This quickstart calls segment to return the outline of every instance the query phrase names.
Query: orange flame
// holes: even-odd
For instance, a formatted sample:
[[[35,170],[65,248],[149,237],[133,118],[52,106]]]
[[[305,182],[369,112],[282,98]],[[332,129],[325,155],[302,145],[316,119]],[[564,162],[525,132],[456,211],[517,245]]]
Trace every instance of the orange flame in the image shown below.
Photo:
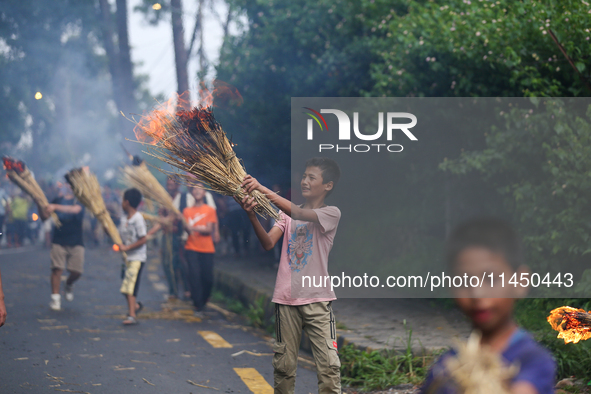
[[[120,251],[120,249],[118,245],[116,244],[115,243],[112,247],[113,251],[118,252]]]
[[[581,317],[587,317],[588,313],[582,309],[578,309],[567,306],[553,309],[547,319],[553,329],[559,332],[557,338],[561,338],[564,339],[565,343],[577,343],[582,340],[586,340],[591,338],[591,326],[589,323],[581,321]]]
[[[163,139],[166,134],[166,130],[173,128],[177,121],[175,118],[188,111],[194,106],[227,108],[233,105],[239,106],[243,104],[243,99],[236,87],[219,80],[213,80],[213,90],[209,90],[206,86],[204,82],[200,82],[199,98],[197,103],[191,103],[190,96],[190,92],[185,92],[179,95],[175,93],[168,101],[159,104],[150,112],[143,115],[134,128],[135,137],[140,141],[153,144],[162,143],[165,147],[167,142]]]
[[[37,221],[39,218],[39,216],[35,213],[32,214],[32,219],[33,221]]]
[[[3,165],[5,170],[8,171],[14,171],[20,174],[24,171],[25,167],[24,163],[22,161],[18,161],[12,158],[8,157],[3,157]]]

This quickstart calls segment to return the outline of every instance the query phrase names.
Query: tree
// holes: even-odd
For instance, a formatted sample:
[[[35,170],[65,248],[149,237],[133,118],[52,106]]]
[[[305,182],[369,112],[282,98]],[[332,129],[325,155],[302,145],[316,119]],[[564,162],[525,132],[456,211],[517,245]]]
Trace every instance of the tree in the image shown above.
[[[230,131],[236,143],[240,156],[244,158],[250,171],[254,171],[275,181],[290,179],[290,98],[313,96],[358,96],[373,86],[368,72],[374,57],[367,47],[368,31],[357,15],[363,12],[363,4],[356,2],[345,2],[300,0],[279,2],[268,0],[254,2],[248,1],[231,1],[232,5],[242,12],[240,18],[247,18],[248,28],[239,36],[229,36],[223,45],[219,63],[216,68],[217,78],[236,86],[244,98],[244,106],[230,111],[219,111],[219,117],[226,130]]]
[[[111,7],[108,0],[99,0],[103,44],[108,57],[113,95],[118,111],[126,114],[137,111],[137,103],[134,96],[134,93],[137,87],[133,76],[133,67],[131,62],[127,23],[127,0],[116,0],[117,9],[116,12],[116,19],[117,33],[115,36],[112,26],[112,17]],[[124,134],[124,130],[130,128],[130,123],[121,116],[118,123],[120,133]],[[118,43],[116,47],[114,41]]]
[[[590,6],[583,2],[570,0],[510,1],[455,0],[447,1],[411,2],[403,15],[392,12],[380,19],[367,20],[375,34],[375,49],[381,59],[372,66],[372,74],[375,84],[371,94],[401,96],[482,96],[588,96],[591,92],[584,86],[589,82],[590,71],[584,61],[590,57],[588,18]],[[569,57],[573,59],[574,70],[552,38],[553,33]]]
[[[588,19],[591,8],[586,2],[548,0],[536,2],[522,1],[456,1],[412,3],[405,14],[390,13],[384,19],[367,21],[377,35],[373,41],[380,60],[371,66],[375,84],[371,92],[376,95],[419,96],[590,96],[588,63],[590,55]],[[567,118],[568,101],[533,101],[529,108],[507,114],[506,124],[471,136],[445,136],[455,142],[442,145],[443,155],[436,156],[450,179],[461,182],[470,190],[483,181],[498,192],[488,197],[489,201],[501,200],[519,228],[531,252],[531,262],[541,267],[548,267],[558,262],[580,264],[588,252],[589,231],[586,219],[586,203],[588,168],[586,153],[589,120],[584,110],[579,110],[579,116]],[[431,167],[433,175],[439,184],[444,184],[444,176]]]
[[[26,2],[8,0],[0,12],[0,61],[2,68],[0,75],[0,93],[5,99],[2,106],[3,126],[0,138],[2,153],[22,158],[39,177],[56,176],[60,178],[69,167],[76,165],[90,165],[101,177],[119,158],[117,124],[121,116],[118,112],[119,104],[111,105],[122,96],[109,88],[109,80],[118,77],[109,73],[107,52],[108,41],[102,41],[104,31],[103,18],[97,18],[99,7],[97,0],[58,0],[50,2],[34,0]],[[115,51],[112,40],[110,51]]]
[[[183,23],[183,16],[184,14],[182,0],[171,0],[167,2],[158,3],[158,7],[154,7],[153,1],[148,0],[144,0],[142,5],[136,7],[136,10],[144,13],[150,24],[156,25],[162,21],[165,15],[170,13],[173,36],[173,42],[175,53],[175,64],[177,80],[177,94],[187,101],[190,100],[188,68],[188,61],[194,53],[195,45],[198,39],[199,46],[198,50],[200,70],[198,72],[198,77],[201,85],[206,74],[209,65],[205,56],[204,47],[204,38],[202,24],[205,8],[208,2],[213,10],[214,0],[197,0],[198,5],[189,45],[185,47],[185,35]],[[232,16],[229,12],[227,23],[225,26],[226,32]],[[214,12],[214,14],[219,20],[219,15]]]

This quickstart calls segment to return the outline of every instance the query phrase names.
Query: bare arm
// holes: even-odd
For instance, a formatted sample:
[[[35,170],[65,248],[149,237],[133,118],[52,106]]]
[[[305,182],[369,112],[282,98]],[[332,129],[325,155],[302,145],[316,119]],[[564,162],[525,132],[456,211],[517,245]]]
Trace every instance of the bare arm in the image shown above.
[[[214,244],[220,242],[221,237],[220,235],[219,228],[219,224],[220,223],[216,222],[214,224],[213,237]]]
[[[148,232],[146,236],[148,238],[157,232],[161,229],[162,229],[162,225],[159,223],[158,223],[152,227]]]
[[[120,251],[125,252],[136,249],[144,245],[147,241],[147,236],[144,236],[140,238],[135,242],[129,245],[118,245],[120,249]]]
[[[256,204],[252,198],[244,197],[246,198],[242,201],[237,200],[246,212],[253,227],[256,235],[264,249],[268,251],[274,248],[274,247],[279,240],[283,234],[283,231],[277,227],[273,226],[269,232],[266,231],[259,221],[257,216],[253,209]]]
[[[50,215],[53,212],[59,212],[71,214],[77,214],[81,212],[82,208],[79,204],[70,205],[50,204],[49,205],[46,210]]]
[[[299,207],[281,196],[260,184],[254,177],[247,175],[244,179],[242,186],[249,195],[252,191],[257,190],[268,197],[270,201],[286,214],[295,220],[308,221],[306,222],[320,223],[316,212],[312,209],[308,209]]]
[[[4,295],[2,286],[1,273],[0,276],[0,327],[3,326],[6,320],[7,314],[4,299]]]

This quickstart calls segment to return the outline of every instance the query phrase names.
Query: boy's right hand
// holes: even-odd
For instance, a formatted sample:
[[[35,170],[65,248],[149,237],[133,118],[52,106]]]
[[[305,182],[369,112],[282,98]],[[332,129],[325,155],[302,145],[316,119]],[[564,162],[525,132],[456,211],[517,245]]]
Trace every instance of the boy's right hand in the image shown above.
[[[241,200],[237,199],[239,198],[234,197],[234,198],[246,212],[250,215],[254,215],[255,213],[254,208],[255,208],[257,204],[254,198],[248,195],[247,195]]]

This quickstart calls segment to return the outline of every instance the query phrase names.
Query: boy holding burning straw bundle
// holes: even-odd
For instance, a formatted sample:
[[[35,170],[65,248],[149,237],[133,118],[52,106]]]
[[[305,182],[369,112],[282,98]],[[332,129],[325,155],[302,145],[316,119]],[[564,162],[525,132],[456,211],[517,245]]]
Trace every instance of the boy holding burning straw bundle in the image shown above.
[[[298,356],[302,330],[306,331],[310,339],[317,370],[319,393],[341,393],[340,370],[340,362],[337,351],[335,320],[331,305],[336,298],[333,291],[328,288],[304,289],[301,281],[303,276],[328,276],[328,258],[334,239],[341,214],[337,207],[325,205],[325,199],[333,190],[340,177],[340,170],[336,162],[328,158],[321,157],[311,159],[306,162],[304,175],[301,181],[302,195],[306,202],[301,206],[297,206],[263,186],[254,178],[247,174],[242,185],[245,192],[249,194],[256,190],[265,195],[281,210],[279,219],[267,234],[257,217],[254,210],[257,204],[252,197],[246,196],[240,203],[246,211],[257,236],[265,250],[272,250],[284,233],[281,257],[272,301],[276,304],[276,342],[273,349],[274,385],[275,393],[294,393]]]
[[[539,345],[526,331],[518,327],[513,318],[514,299],[523,297],[528,289],[505,284],[501,286],[500,280],[482,287],[455,288],[455,300],[460,309],[472,322],[473,327],[481,336],[479,342],[472,337],[460,351],[451,350],[443,354],[430,370],[421,392],[427,394],[480,393],[553,394],[556,365],[550,353]],[[505,278],[509,278],[515,273],[527,273],[528,269],[523,265],[520,246],[516,234],[508,224],[495,219],[476,219],[463,224],[456,228],[448,241],[447,261],[454,275],[482,276],[483,271],[496,275],[505,274]]]

